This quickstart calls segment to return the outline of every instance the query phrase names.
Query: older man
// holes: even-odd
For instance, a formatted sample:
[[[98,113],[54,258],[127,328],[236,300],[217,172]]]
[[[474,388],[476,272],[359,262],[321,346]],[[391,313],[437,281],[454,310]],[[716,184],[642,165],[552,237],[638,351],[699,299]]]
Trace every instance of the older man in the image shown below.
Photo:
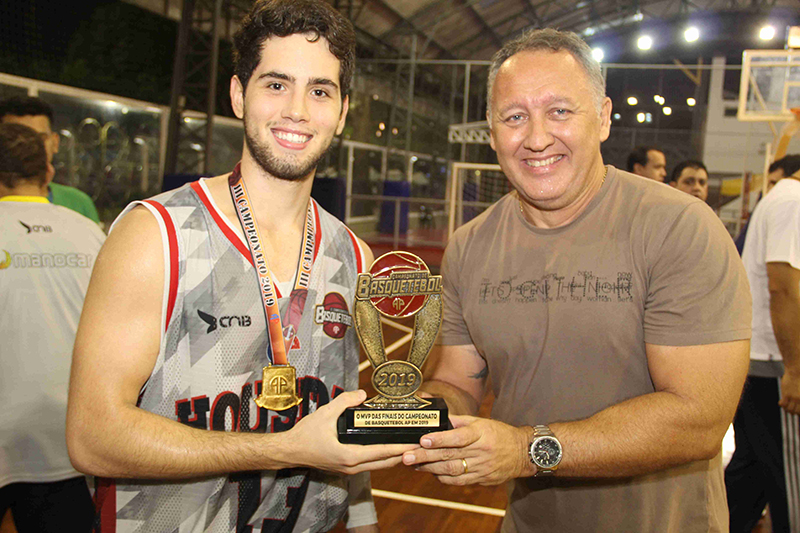
[[[445,313],[439,358],[425,387],[429,393],[445,397],[454,413],[454,430],[422,437],[420,449],[404,453],[404,463],[435,474],[444,483],[460,485],[510,482],[509,507],[503,525],[503,532],[726,531],[728,526],[720,453],[722,439],[733,416],[747,371],[751,305],[746,276],[730,237],[714,214],[699,199],[603,165],[599,146],[609,135],[612,102],[605,96],[602,74],[589,49],[576,35],[547,29],[531,32],[505,46],[494,58],[489,76],[491,143],[514,190],[456,233],[446,251],[443,267]],[[489,375],[496,396],[491,419],[475,418]]]

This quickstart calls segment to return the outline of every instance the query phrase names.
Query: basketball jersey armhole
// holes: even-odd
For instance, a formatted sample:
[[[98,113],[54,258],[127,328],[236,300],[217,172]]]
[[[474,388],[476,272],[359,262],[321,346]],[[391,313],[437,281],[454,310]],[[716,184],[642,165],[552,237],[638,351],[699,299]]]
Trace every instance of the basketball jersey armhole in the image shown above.
[[[344,226],[347,231],[349,235],[354,248],[357,269],[358,273],[363,273],[369,267],[366,264],[366,255],[358,239],[352,230],[350,230],[348,226]]]
[[[134,201],[122,212],[112,225],[110,232],[119,220],[134,208],[140,205],[147,209],[155,218],[159,226],[162,242],[164,265],[164,275],[161,312],[160,330],[159,353],[163,355],[166,339],[166,333],[174,311],[179,279],[179,255],[178,236],[172,218],[162,204],[152,200]]]

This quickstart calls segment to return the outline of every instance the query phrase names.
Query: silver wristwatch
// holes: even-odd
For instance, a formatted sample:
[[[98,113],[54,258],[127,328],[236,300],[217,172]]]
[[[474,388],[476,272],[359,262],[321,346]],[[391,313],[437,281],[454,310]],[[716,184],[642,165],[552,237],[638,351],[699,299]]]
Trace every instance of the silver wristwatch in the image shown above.
[[[561,444],[547,425],[537,425],[533,427],[534,433],[528,451],[531,462],[537,467],[537,472],[535,476],[544,476],[553,474],[562,460],[563,452]]]

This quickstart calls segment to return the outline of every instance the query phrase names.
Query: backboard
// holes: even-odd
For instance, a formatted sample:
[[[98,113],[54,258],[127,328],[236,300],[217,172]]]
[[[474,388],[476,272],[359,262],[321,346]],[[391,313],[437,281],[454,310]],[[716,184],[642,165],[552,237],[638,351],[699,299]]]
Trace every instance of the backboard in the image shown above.
[[[791,108],[800,108],[800,50],[746,50],[743,55],[743,60],[737,119],[743,121],[790,121],[795,118]]]

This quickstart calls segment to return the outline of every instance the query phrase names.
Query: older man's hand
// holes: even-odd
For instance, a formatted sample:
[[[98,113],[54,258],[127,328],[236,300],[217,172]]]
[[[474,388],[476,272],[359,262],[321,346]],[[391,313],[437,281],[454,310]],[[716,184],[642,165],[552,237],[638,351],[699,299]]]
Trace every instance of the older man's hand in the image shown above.
[[[530,476],[536,473],[534,465],[529,461],[527,450],[532,432],[531,428],[517,428],[498,421],[470,416],[452,416],[451,420],[455,429],[444,432],[432,433],[422,437],[420,443],[422,448],[404,453],[403,463],[410,466],[415,466],[417,470],[432,473],[444,484],[457,485],[479,484],[484,485],[496,485],[514,478]]]

